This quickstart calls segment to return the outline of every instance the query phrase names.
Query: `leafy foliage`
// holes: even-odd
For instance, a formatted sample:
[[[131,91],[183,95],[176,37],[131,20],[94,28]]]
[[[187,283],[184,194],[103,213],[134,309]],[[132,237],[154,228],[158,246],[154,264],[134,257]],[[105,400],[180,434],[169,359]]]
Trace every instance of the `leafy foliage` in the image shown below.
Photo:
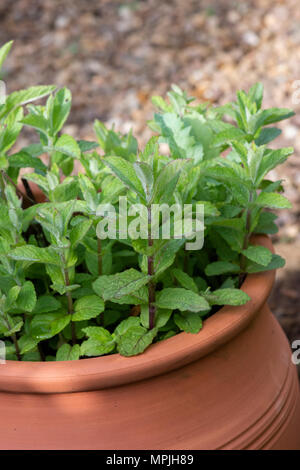
[[[8,359],[65,361],[114,353],[130,356],[142,353],[151,344],[183,331],[196,335],[205,324],[205,319],[223,305],[237,306],[245,304],[250,299],[240,287],[246,274],[279,268],[285,261],[267,249],[253,244],[252,233],[276,233],[275,215],[268,210],[290,208],[290,203],[282,194],[281,181],[272,182],[267,179],[268,172],[286,160],[294,149],[288,148],[274,150],[266,147],[281,132],[275,127],[265,127],[291,116],[293,112],[287,109],[262,109],[263,86],[256,83],[248,92],[238,91],[236,102],[218,108],[203,104],[198,104],[176,85],[172,85],[167,101],[157,96],[152,99],[157,111],[149,125],[156,134],[141,151],[131,132],[124,135],[96,120],[94,125],[95,141],[79,141],[62,130],[71,110],[72,94],[66,87],[56,91],[54,86],[38,86],[11,93],[0,106],[0,338],[6,340]],[[149,232],[145,239],[137,237],[130,231],[124,236],[120,224],[115,229],[115,236],[102,239],[98,233],[99,223],[110,223],[98,209],[100,204],[109,204],[111,210],[118,211],[119,196],[128,196],[126,204],[138,203],[146,215],[146,231],[155,215],[153,204],[191,205],[194,213],[198,203],[204,207],[204,248],[190,252],[184,249],[187,233],[180,238],[161,236],[167,225],[162,216],[158,216],[157,237]],[[39,141],[14,153],[13,148],[24,126],[34,128]],[[30,184],[37,183],[44,196],[43,202],[36,203]],[[8,42],[0,50],[0,68],[13,44]],[[169,155],[160,155],[160,143],[168,144]],[[76,175],[73,170],[75,161],[84,169]],[[29,168],[33,171],[19,178],[21,168]],[[47,100],[44,104],[32,104],[42,98]],[[129,219],[138,225],[131,213]],[[175,222],[175,211],[170,220]]]

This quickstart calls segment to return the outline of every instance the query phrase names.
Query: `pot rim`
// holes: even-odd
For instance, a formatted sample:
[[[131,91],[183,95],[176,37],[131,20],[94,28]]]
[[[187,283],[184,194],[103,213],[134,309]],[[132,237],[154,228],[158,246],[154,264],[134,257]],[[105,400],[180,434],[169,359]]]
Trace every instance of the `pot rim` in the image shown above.
[[[4,364],[0,364],[0,391],[20,393],[44,393],[49,394],[88,391],[102,389],[134,382],[166,373],[192,362],[210,353],[233,338],[246,328],[266,301],[272,288],[275,276],[275,270],[248,275],[240,288],[252,298],[243,306],[224,306],[217,312],[205,320],[203,328],[197,335],[184,332],[150,346],[145,352],[140,355],[129,357],[123,357],[118,354],[72,361],[46,362],[29,362],[8,361]],[[274,251],[270,238],[264,235],[254,236],[253,242],[266,247]]]

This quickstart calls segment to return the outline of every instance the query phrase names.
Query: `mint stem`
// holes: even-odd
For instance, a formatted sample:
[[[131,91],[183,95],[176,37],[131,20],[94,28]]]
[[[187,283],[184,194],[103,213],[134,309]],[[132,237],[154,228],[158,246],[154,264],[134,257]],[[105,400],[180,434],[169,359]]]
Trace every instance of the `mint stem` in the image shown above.
[[[74,322],[72,320],[72,316],[74,312],[72,296],[70,291],[67,291],[66,294],[67,299],[68,303],[68,314],[72,315],[71,316],[71,325],[72,341],[73,345],[77,343],[76,331]],[[68,269],[65,269],[64,271],[65,283],[67,287],[71,285],[70,284]]]
[[[0,176],[0,183],[1,197],[5,200],[3,201],[7,202],[7,199],[5,193],[5,186],[4,173],[5,172],[1,171]]]
[[[41,343],[38,343],[37,348],[38,346],[38,350],[40,357],[41,361],[45,361],[45,357]]]
[[[15,348],[18,361],[21,361],[21,357],[20,350],[18,343],[18,341],[15,333],[11,335],[11,337],[13,341]]]
[[[16,333],[13,333],[11,336],[12,341],[13,341],[16,353],[16,354],[18,361],[21,361],[21,355],[19,346],[17,338]],[[8,318],[6,314],[4,314],[6,324],[10,331],[12,328],[12,327]]]
[[[22,183],[25,189],[26,195],[28,200],[36,204],[36,200],[34,195],[28,182],[25,178],[21,178]]]
[[[249,207],[248,206],[246,213],[246,224],[245,231],[246,231],[243,243],[243,250],[247,249],[249,244],[250,235],[251,217],[251,211]],[[240,272],[238,280],[238,286],[241,287],[246,275],[246,258],[244,254],[240,254]],[[249,203],[253,202],[252,201],[252,193],[250,193],[249,199]]]
[[[7,173],[3,172],[2,174],[3,180],[4,182],[4,178],[15,187],[16,190],[19,194],[20,195],[33,205],[34,204],[36,204],[36,201],[23,192],[18,186],[9,176]],[[25,178],[24,181],[26,181]],[[23,179],[22,180],[23,182]]]
[[[98,265],[98,272],[99,276],[101,276],[103,271],[102,258],[102,248],[101,239],[99,238],[97,238],[97,247]],[[99,325],[103,325],[103,312],[99,317]]]
[[[155,315],[156,311],[155,302],[155,284],[151,279],[148,284],[149,319],[149,330],[153,329],[155,325]],[[153,247],[153,241],[151,237],[151,207],[148,207],[148,247]],[[154,271],[154,258],[152,255],[148,257],[148,275],[153,277]]]

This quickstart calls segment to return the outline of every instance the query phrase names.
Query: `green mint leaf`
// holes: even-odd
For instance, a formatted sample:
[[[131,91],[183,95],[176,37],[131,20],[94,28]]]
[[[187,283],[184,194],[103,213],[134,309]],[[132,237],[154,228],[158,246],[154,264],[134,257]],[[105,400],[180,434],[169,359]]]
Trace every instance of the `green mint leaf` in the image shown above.
[[[8,294],[5,300],[5,307],[1,310],[8,311],[15,308],[16,306],[16,302],[20,292],[21,288],[20,286],[15,285],[9,289]]]
[[[204,207],[204,213],[205,217],[216,217],[220,215],[220,212],[216,206],[216,205],[209,201],[198,201],[197,200],[196,205],[203,205]]]
[[[158,150],[158,145],[157,140],[158,142],[158,137],[156,136],[152,136],[147,143],[143,151],[142,153],[141,151],[140,157],[141,161],[146,161],[146,163],[153,154],[157,154]]]
[[[187,313],[183,313],[179,314],[177,312],[174,316],[174,320],[177,326],[182,330],[189,333],[193,333],[195,334],[199,332],[202,327],[202,320],[198,313],[192,312],[185,312]]]
[[[8,318],[10,328],[6,322],[3,322],[3,318],[0,317],[0,332],[1,332],[7,337],[12,335],[15,333],[19,332],[22,328],[24,323],[22,318],[18,316],[11,316],[7,315],[6,317]]]
[[[0,119],[7,115],[16,108],[23,105],[27,104],[36,100],[44,97],[48,95],[54,91],[56,87],[54,86],[34,86],[24,90],[22,90],[11,93],[7,98],[4,106],[0,111]]]
[[[270,108],[260,112],[256,121],[254,132],[256,132],[260,127],[278,122],[282,120],[286,119],[295,115],[294,111],[290,109],[284,108]]]
[[[106,309],[103,313],[103,326],[106,327],[115,324],[119,319],[120,321],[121,315],[122,315],[120,311],[116,310],[110,310]]]
[[[259,217],[256,225],[255,226],[254,232],[256,233],[265,234],[274,234],[278,232],[278,228],[276,224],[273,221],[277,219],[277,215],[270,212],[269,212],[264,211],[259,214]]]
[[[244,292],[240,289],[230,288],[221,288],[205,295],[206,299],[208,300],[211,305],[226,305],[237,306],[242,305],[249,301],[250,297]]]
[[[46,177],[39,174],[33,173],[29,173],[31,174],[25,174],[23,177],[23,178],[36,184],[47,194],[48,194],[49,190],[49,185],[48,181]]]
[[[79,284],[74,284],[67,286],[65,284],[61,284],[57,282],[53,282],[51,285],[51,288],[55,291],[62,295],[66,294],[67,292],[71,292],[81,287],[80,286]],[[49,273],[49,266],[47,266],[46,268],[47,270],[48,275]]]
[[[165,112],[169,112],[172,111],[172,106],[168,105],[167,103],[162,97],[158,96],[152,96],[151,100],[154,106],[155,106]]]
[[[157,328],[154,328],[148,332],[146,328],[140,326],[133,326],[127,329],[125,333],[117,339],[117,348],[119,353],[123,356],[127,357],[140,354],[152,343],[157,333]]]
[[[272,258],[272,252],[268,249],[262,246],[256,245],[251,245],[246,249],[241,252],[247,257],[247,258],[256,263],[265,266],[267,266],[270,262]]]
[[[170,309],[163,309],[159,308],[156,310],[155,317],[155,326],[156,328],[160,328],[164,327],[169,320],[172,314],[172,310]]]
[[[21,355],[22,355],[26,353],[35,349],[39,341],[38,339],[34,338],[29,335],[25,334],[19,338],[18,343],[20,350]]]
[[[174,113],[166,113],[162,115],[155,113],[154,119],[156,124],[160,127],[161,133],[160,141],[166,142],[169,146],[173,157],[179,159],[191,158],[193,155],[195,145],[195,141],[194,137],[190,135],[191,129],[190,125],[186,127],[182,119]]]
[[[51,201],[56,202],[65,202],[76,199],[78,195],[79,189],[77,182],[72,179],[66,178],[66,180],[54,188],[51,194]]]
[[[92,212],[96,212],[99,201],[98,197],[97,192],[93,184],[90,180],[86,175],[80,174],[78,178],[81,191],[84,199],[87,203],[88,207]]]
[[[8,165],[7,164],[7,158],[5,157],[5,153],[15,144],[22,128],[22,123],[21,125],[19,121],[7,126],[1,131],[1,145],[0,143],[2,156],[1,157],[1,168],[6,169],[7,169]],[[0,96],[0,102],[1,104],[1,99],[5,98]],[[18,119],[17,117],[16,120]]]
[[[191,290],[196,293],[198,293],[198,289],[196,284],[193,279],[193,278],[183,271],[177,268],[173,268],[171,272],[180,285],[186,289]]]
[[[35,129],[40,132],[47,136],[49,132],[49,127],[47,119],[41,115],[33,114],[28,114],[20,121],[24,124]]]
[[[23,150],[17,153],[16,153],[9,156],[9,165],[14,168],[31,168],[45,172],[47,169],[46,165],[38,158],[31,155]]]
[[[117,338],[120,336],[124,335],[129,328],[134,327],[140,326],[140,319],[137,317],[131,316],[122,321],[116,328],[114,332],[115,337]]]
[[[148,202],[151,200],[152,196],[153,187],[154,179],[153,172],[151,166],[144,162],[135,162],[134,164],[134,168],[137,176],[142,184],[143,190],[146,196],[146,201]]]
[[[83,219],[85,220],[82,220],[71,229],[69,237],[70,239],[71,244],[73,248],[77,246],[79,242],[83,239],[89,230],[92,224],[92,220],[87,219]]]
[[[295,150],[291,147],[285,148],[274,150],[268,149],[264,151],[263,156],[258,169],[256,179],[257,186],[267,174],[274,168],[280,164],[286,161],[286,160]]]
[[[222,145],[231,143],[233,141],[245,140],[245,134],[242,130],[232,126],[231,128],[221,132],[216,135],[213,140],[212,144],[215,146],[220,146]]]
[[[79,140],[77,143],[82,153],[84,153],[93,150],[98,147],[99,147],[98,143],[93,141]]]
[[[72,346],[68,344],[64,344],[58,348],[56,355],[56,361],[61,361],[78,360],[80,357],[81,350],[79,345],[77,344]]]
[[[53,150],[60,152],[74,159],[80,159],[81,152],[79,147],[75,139],[67,134],[62,134],[56,142],[52,150],[50,147],[50,151]]]
[[[287,209],[292,208],[292,206],[288,199],[280,194],[276,193],[268,192],[261,192],[255,201],[255,205],[262,207],[267,207],[273,209]]]
[[[30,323],[29,331],[28,333],[34,338],[40,340],[38,341],[48,339],[54,336],[66,326],[70,320],[72,316],[59,312],[54,312],[52,313],[46,313],[34,315]]]
[[[1,69],[3,64],[12,46],[13,42],[14,41],[10,41],[6,43],[0,48],[0,71]]]
[[[161,291],[157,293],[156,304],[159,308],[164,308],[173,310],[178,309],[182,311],[188,311],[197,312],[209,309],[209,305],[204,298],[192,291],[182,288],[166,288]]]
[[[57,266],[61,266],[61,261],[59,255],[49,248],[40,248],[36,246],[32,245],[22,246],[18,247],[11,251],[8,255],[11,258],[15,260],[36,262],[41,263],[48,264],[52,264]]]
[[[41,360],[39,351],[37,350],[33,350],[26,353],[24,353],[21,360],[24,361],[34,362],[38,362]],[[47,357],[46,360],[48,360]]]
[[[96,293],[105,300],[120,299],[125,296],[139,290],[143,286],[148,282],[149,276],[132,268],[122,272],[112,275],[104,275],[99,277],[93,284],[93,288]]]
[[[43,295],[38,298],[34,308],[32,312],[34,314],[38,314],[51,312],[59,309],[61,306],[60,302],[54,297],[49,295]]]
[[[115,175],[117,177],[122,181],[124,185],[133,191],[137,194],[143,199],[145,199],[145,195],[142,184],[139,178],[136,173],[136,172],[132,163],[128,161],[121,157],[112,156],[105,158],[104,162],[111,170]]]
[[[66,88],[61,88],[56,94],[53,100],[51,109],[50,118],[52,134],[54,136],[60,131],[64,124],[70,112],[71,106],[71,102],[72,98],[70,90]]]
[[[170,309],[162,309],[158,308],[156,311],[155,316],[155,327],[158,328],[162,328],[167,323],[170,318],[172,314],[172,310]],[[149,329],[149,306],[148,304],[144,304],[142,305],[141,306],[141,313],[140,317],[141,323],[145,328]]]
[[[259,136],[255,141],[255,144],[259,146],[267,144],[278,137],[281,133],[282,131],[279,129],[274,127],[271,127],[267,128],[263,128]]]
[[[250,273],[254,273],[266,271],[271,270],[278,269],[284,266],[285,264],[285,260],[280,256],[276,254],[273,254],[270,262],[267,266],[263,266],[259,264],[252,262],[248,263],[247,266],[247,272]]]
[[[263,84],[259,82],[255,84],[249,89],[248,95],[248,99],[249,97],[250,101],[255,102],[256,106],[258,110],[261,108],[263,97],[263,89],[264,91]]]
[[[102,327],[86,327],[88,328],[83,328],[83,332],[90,338],[83,342],[80,347],[82,356],[89,356],[87,357],[96,356],[100,356],[109,353],[114,350],[115,346],[115,342],[112,336],[109,331]]]
[[[165,165],[160,171],[158,175],[154,184],[152,200],[155,203],[159,203],[168,202],[173,195],[182,169],[187,162],[187,159],[178,159],[170,162]]]
[[[70,322],[71,320],[71,315],[69,314],[64,314],[60,316],[59,316],[52,321],[51,320],[50,326],[51,336],[54,336],[61,332]]]
[[[175,259],[176,254],[185,242],[185,238],[181,239],[173,239],[169,240],[159,249],[155,255],[154,260],[154,265],[155,277],[158,278],[166,269],[172,265]]]
[[[208,276],[212,276],[230,273],[237,273],[239,270],[239,266],[233,263],[226,261],[216,261],[206,266],[205,270],[205,274]]]
[[[90,320],[88,319],[94,318],[100,315],[104,310],[104,303],[102,299],[96,295],[90,295],[79,298],[74,304],[74,313],[72,316],[72,320],[75,321]]]
[[[33,312],[31,311],[35,308],[36,302],[36,294],[34,286],[32,282],[30,281],[26,281],[21,288],[16,302],[17,308],[26,312]]]

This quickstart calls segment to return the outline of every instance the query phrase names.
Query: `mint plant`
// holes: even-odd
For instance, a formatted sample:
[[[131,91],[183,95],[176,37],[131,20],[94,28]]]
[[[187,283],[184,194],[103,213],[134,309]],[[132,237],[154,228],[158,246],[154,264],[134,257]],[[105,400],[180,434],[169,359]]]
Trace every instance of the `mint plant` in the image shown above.
[[[262,109],[263,87],[257,83],[248,92],[238,91],[236,102],[215,108],[207,103],[195,105],[194,100],[174,84],[166,100],[160,97],[152,98],[157,111],[149,125],[155,134],[141,151],[131,132],[125,136],[97,121],[94,125],[95,141],[78,140],[62,131],[71,109],[71,93],[66,87],[57,91],[55,86],[36,86],[0,98],[0,339],[5,340],[7,359],[31,361],[73,360],[115,353],[130,356],[142,353],[149,345],[182,332],[198,333],[208,317],[224,305],[242,305],[250,299],[241,287],[247,274],[283,267],[284,260],[264,247],[255,244],[254,233],[276,233],[275,215],[270,209],[290,208],[290,203],[282,194],[282,181],[267,180],[268,172],[285,161],[292,152],[292,148],[272,149],[267,146],[281,132],[273,124],[294,115],[289,109]],[[21,149],[13,150],[24,125],[36,130],[36,142]],[[200,206],[205,213],[202,228],[203,247],[186,249],[199,232],[195,219]],[[12,46],[9,42],[0,49],[0,67]],[[37,184],[43,194],[42,202],[37,203],[32,183]],[[169,155],[161,155],[160,143],[168,143]],[[33,172],[24,174],[22,168],[30,168]]]

